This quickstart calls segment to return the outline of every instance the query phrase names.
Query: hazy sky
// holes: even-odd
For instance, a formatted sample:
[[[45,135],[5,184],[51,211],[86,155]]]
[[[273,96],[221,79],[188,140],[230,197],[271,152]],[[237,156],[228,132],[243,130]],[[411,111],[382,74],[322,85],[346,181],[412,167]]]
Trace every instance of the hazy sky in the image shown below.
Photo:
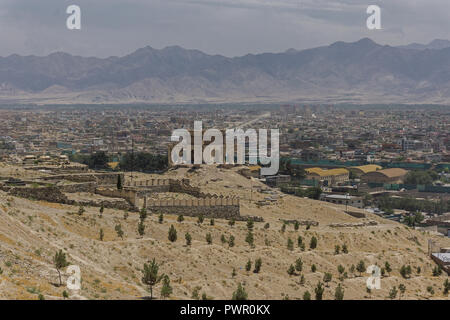
[[[248,53],[279,52],[290,48],[303,49],[332,43],[339,40],[354,41],[364,37],[370,37],[378,43],[396,45],[414,42],[427,43],[436,38],[450,39],[450,0],[0,0],[0,55],[5,56],[15,53],[23,55],[44,55],[57,51],[86,56],[99,56],[124,55],[147,45],[157,48],[174,45],[201,50],[205,52],[230,56],[243,55]],[[369,4],[378,4],[382,9],[382,30],[369,31],[366,27],[366,10]],[[66,8],[73,4],[80,5],[82,14],[82,30],[66,30]]]

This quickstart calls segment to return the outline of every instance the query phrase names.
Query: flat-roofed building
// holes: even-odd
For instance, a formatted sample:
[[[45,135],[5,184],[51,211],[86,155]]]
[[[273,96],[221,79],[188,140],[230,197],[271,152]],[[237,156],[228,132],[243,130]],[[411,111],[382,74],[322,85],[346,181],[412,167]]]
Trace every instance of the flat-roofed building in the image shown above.
[[[321,168],[316,167],[314,168],[309,168],[305,169],[307,174],[306,179],[318,181],[323,185],[328,186],[333,186],[338,185],[347,181],[349,181],[349,172],[347,169],[341,168],[325,170]]]
[[[385,169],[367,173],[361,176],[361,181],[368,183],[387,183],[398,184],[403,183],[406,175],[408,171],[400,168],[388,168],[390,169]]]
[[[362,197],[352,196],[348,195],[334,194],[321,194],[320,200],[336,204],[352,206],[353,207],[359,208],[363,208],[364,206]]]

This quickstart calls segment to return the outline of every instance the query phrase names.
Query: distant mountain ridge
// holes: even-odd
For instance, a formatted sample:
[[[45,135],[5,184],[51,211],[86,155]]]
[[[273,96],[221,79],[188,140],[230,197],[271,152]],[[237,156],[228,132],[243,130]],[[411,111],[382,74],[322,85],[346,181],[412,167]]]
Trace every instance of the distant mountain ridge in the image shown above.
[[[438,48],[442,41],[429,43],[437,49],[430,50],[382,45],[365,38],[353,43],[337,42],[330,45],[299,51],[291,49],[281,53],[250,54],[240,57],[231,58],[219,55],[209,55],[197,50],[190,50],[175,46],[158,50],[148,46],[122,57],[98,58],[86,58],[63,53],[54,53],[44,57],[11,55],[0,59],[0,103],[143,103],[270,102],[301,101],[305,102],[406,103],[450,103],[450,47]]]
[[[450,40],[436,39],[427,44],[424,44],[414,43],[404,46],[398,46],[398,48],[412,49],[417,50],[424,50],[428,49],[432,50],[436,50],[448,48],[450,47]]]

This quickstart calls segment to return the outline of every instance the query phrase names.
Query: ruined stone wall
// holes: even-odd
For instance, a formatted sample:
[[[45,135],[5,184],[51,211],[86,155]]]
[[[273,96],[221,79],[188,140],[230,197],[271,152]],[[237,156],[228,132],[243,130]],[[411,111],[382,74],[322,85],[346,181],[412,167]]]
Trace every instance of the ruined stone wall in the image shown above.
[[[183,193],[188,194],[197,198],[205,198],[212,197],[214,194],[205,193],[201,192],[200,188],[191,186],[189,179],[176,180],[174,179],[147,179],[149,180],[144,180],[128,182],[124,185],[126,189],[140,190],[144,191],[143,194],[146,192],[164,192]]]
[[[40,179],[47,180],[66,180],[79,183],[86,182],[95,182],[99,185],[116,185],[118,180],[118,176],[120,175],[123,182],[124,180],[124,173],[83,173],[79,174],[71,174],[59,175],[47,176]]]
[[[61,192],[59,188],[54,186],[49,186],[47,187],[14,187],[9,190],[9,194],[20,197],[37,200],[42,200],[50,202],[62,203],[67,204],[71,204],[72,202],[68,200],[65,194]]]
[[[148,208],[153,212],[160,213],[181,215],[190,216],[198,216],[202,215],[206,218],[215,218],[230,219],[241,220],[239,206],[198,206],[194,207],[184,206],[152,206]]]
[[[240,216],[240,210],[239,199],[218,197],[211,197],[213,198],[180,200],[160,200],[155,201],[145,200],[145,206],[153,212],[182,215],[191,216],[198,216],[203,215],[204,217],[217,218],[241,220],[244,218]]]
[[[58,185],[58,188],[64,193],[74,193],[81,192],[94,193],[97,186],[97,182],[85,182],[83,183],[78,183],[62,185]]]
[[[127,201],[133,206],[135,206],[137,201],[136,196],[136,192],[132,190],[120,190],[114,189],[100,188],[96,188],[95,193],[106,197],[119,198],[125,199]]]

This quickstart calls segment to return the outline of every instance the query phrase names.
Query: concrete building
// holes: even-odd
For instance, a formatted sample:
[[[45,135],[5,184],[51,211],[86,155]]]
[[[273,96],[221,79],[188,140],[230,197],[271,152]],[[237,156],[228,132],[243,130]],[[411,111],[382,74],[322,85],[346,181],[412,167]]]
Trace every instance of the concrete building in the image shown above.
[[[335,186],[350,180],[349,179],[349,172],[347,169],[341,168],[325,170],[321,168],[316,167],[314,168],[309,168],[305,169],[307,174],[306,178],[310,180],[314,180],[320,182],[321,185],[326,186]]]
[[[387,183],[398,184],[403,183],[406,175],[408,171],[400,168],[390,168],[388,169],[380,170],[368,173],[361,176],[361,181],[367,183]]]
[[[362,197],[351,196],[347,195],[335,194],[321,194],[320,200],[336,204],[346,205],[358,208],[363,208],[364,206]]]

